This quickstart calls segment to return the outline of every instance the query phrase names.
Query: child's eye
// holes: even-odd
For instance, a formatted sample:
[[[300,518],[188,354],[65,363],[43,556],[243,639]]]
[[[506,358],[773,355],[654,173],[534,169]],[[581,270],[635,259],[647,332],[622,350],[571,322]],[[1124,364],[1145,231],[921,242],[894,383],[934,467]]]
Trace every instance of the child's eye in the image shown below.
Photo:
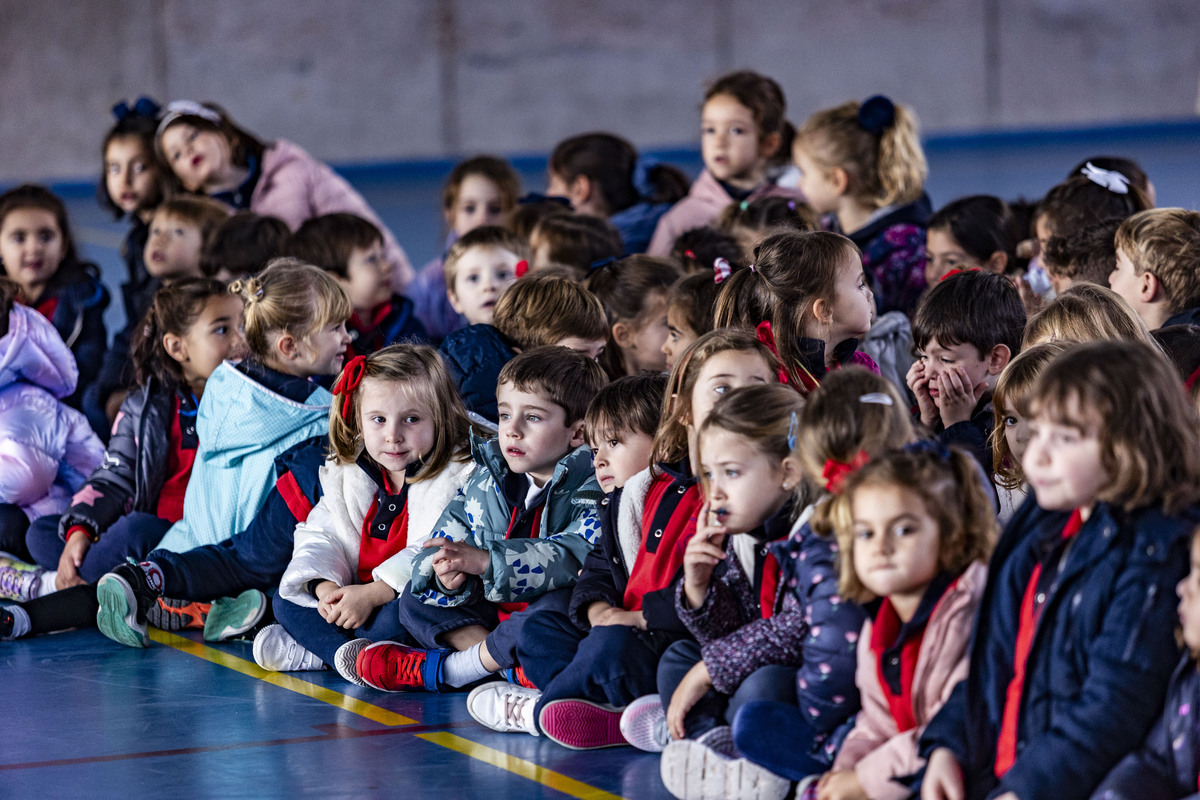
[[[478,283],[480,279],[480,276],[476,274],[472,274],[464,277],[467,283]]]
[[[616,439],[607,439],[607,444],[610,448],[614,448],[620,445],[620,441]]]
[[[915,528],[910,525],[900,525],[895,530],[895,534],[900,537],[907,536],[915,532]]]
[[[537,422],[541,421],[541,417],[537,415],[533,414],[526,415],[526,420],[530,422]]]
[[[736,469],[730,468],[726,468],[725,473],[726,477],[732,478],[736,478],[740,475],[740,471]]]
[[[473,215],[476,211],[476,206],[472,203],[468,203],[463,206],[463,212],[469,215]]]
[[[415,415],[411,415],[406,417],[404,421],[405,423],[410,425],[417,424],[421,422],[421,418]]]
[[[514,275],[513,271],[506,269],[497,272],[497,279],[502,281],[507,280],[513,277]]]
[[[1013,427],[1017,425],[1020,421],[1014,416],[1007,416],[1003,418],[1003,423],[1005,427]]]
[[[506,421],[510,419],[510,415],[504,412],[500,412],[498,416],[498,420]]]
[[[859,540],[868,540],[872,537],[873,533],[870,529],[862,528],[854,531],[854,537]]]
[[[492,216],[495,216],[501,214],[503,210],[499,204],[489,204],[487,208],[487,213]]]
[[[375,424],[382,424],[385,420],[384,416],[378,415],[373,415],[370,419],[371,422]]]
[[[731,387],[726,384],[720,384],[713,388],[714,393],[723,394],[727,392]]]
[[[701,131],[702,135],[711,135],[715,133],[715,128],[712,126],[702,126]]]
[[[598,448],[594,447],[593,447],[591,448],[590,449],[592,454],[594,458],[598,456]]]
[[[738,126],[730,127],[730,133],[737,135],[741,135],[746,133],[746,129],[742,127]]]
[[[214,333],[220,336],[225,336],[228,332],[228,326],[219,326],[214,329]]]

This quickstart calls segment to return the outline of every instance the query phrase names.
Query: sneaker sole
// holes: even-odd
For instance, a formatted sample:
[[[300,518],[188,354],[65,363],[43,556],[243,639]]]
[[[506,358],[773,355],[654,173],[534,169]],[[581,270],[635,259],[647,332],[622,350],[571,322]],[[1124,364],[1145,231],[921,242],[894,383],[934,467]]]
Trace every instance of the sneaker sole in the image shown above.
[[[220,642],[240,636],[255,627],[262,619],[266,609],[267,599],[265,594],[257,590],[251,589],[242,592],[235,598],[220,598],[213,603],[205,622],[203,637],[207,642]]]
[[[102,577],[97,586],[97,599],[99,606],[96,622],[99,629],[107,638],[132,648],[147,648],[150,640],[144,628],[139,628],[137,622],[137,604],[132,588],[120,577],[110,574]]]
[[[204,627],[210,604],[178,599],[159,598],[154,606],[147,610],[147,621],[149,625],[164,631],[199,630]]]
[[[357,674],[356,664],[358,655],[372,643],[366,639],[356,639],[340,647],[335,653],[334,668],[344,679],[358,686],[373,688]]]
[[[660,741],[655,735],[655,731],[661,723],[665,728],[665,712],[658,694],[637,699],[629,705],[621,715],[619,727],[622,734],[628,743],[641,751],[657,753],[661,752],[670,741],[669,737],[664,741]]]
[[[585,750],[628,745],[620,729],[621,710],[589,701],[568,699],[548,702],[542,709],[539,720],[539,727],[550,740],[570,749]]]
[[[791,789],[789,781],[743,759],[728,759],[694,740],[672,742],[664,751],[659,765],[663,783],[673,795],[690,800],[783,800]]]

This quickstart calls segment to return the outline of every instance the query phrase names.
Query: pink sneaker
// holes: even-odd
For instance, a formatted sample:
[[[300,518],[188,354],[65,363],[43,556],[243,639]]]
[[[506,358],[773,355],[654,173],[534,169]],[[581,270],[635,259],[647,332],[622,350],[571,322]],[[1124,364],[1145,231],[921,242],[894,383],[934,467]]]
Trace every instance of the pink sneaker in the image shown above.
[[[545,703],[539,718],[539,727],[548,738],[567,748],[581,750],[628,745],[620,729],[622,709],[581,699],[564,699]]]

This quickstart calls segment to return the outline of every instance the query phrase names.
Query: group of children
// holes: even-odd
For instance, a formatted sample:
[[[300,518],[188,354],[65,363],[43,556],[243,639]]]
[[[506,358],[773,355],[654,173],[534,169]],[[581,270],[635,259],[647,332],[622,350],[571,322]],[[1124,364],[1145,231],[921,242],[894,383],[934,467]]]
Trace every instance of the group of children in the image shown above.
[[[1034,206],[974,195],[932,210],[914,112],[880,95],[818,112],[793,129],[778,84],[746,70],[715,80],[700,107],[703,173],[693,182],[608,132],[572,136],[550,155],[547,196],[527,196],[504,160],[480,155],[455,167],[445,188],[446,254],[415,274],[393,237],[346,181],[288,141],[262,142],[212,103],[122,104],[104,144],[100,202],[132,225],[125,244],[127,325],[107,348],[101,316],[110,295],[74,248],[63,202],[36,185],[0,194],[0,549],[0,637],[10,639],[93,624],[115,642],[146,648],[149,626],[246,641],[266,671],[334,670],[353,685],[381,691],[466,691],[466,708],[481,725],[582,749],[627,745],[661,754],[662,781],[677,798],[1166,798],[1194,794],[1199,774],[1194,706],[1200,703],[1200,416],[1200,212],[1153,208],[1153,187],[1135,163],[1110,157],[1085,160]]]

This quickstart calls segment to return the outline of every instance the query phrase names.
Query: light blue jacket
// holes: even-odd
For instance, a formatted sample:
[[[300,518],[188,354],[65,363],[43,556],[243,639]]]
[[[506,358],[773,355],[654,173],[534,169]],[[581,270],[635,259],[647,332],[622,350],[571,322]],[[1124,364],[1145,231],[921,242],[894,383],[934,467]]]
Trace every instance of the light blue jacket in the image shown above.
[[[331,393],[316,384],[302,404],[275,393],[227,362],[220,364],[208,380],[198,409],[197,428],[199,447],[185,497],[183,518],[172,526],[157,547],[181,553],[199,546],[220,543],[248,526],[266,498],[275,481],[274,460],[287,449],[308,438],[327,435]]]

